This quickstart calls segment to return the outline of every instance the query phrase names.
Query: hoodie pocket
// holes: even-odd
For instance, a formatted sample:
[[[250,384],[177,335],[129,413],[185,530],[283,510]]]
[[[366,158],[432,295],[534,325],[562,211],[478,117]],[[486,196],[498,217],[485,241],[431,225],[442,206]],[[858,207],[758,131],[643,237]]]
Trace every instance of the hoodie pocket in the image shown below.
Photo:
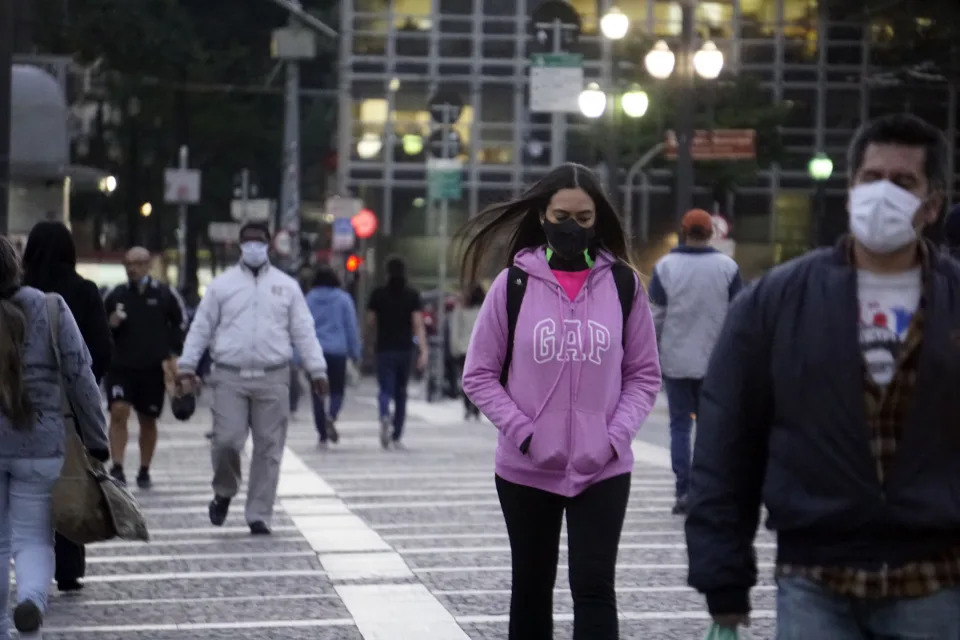
[[[534,430],[527,453],[530,459],[536,467],[548,470],[562,470],[566,468],[569,458],[570,444],[569,415],[565,412],[552,412],[541,415],[534,423]]]
[[[592,475],[602,470],[615,455],[607,428],[607,423],[604,415],[600,413],[592,413],[581,411],[573,411],[573,433],[572,466],[577,472],[587,475]]]

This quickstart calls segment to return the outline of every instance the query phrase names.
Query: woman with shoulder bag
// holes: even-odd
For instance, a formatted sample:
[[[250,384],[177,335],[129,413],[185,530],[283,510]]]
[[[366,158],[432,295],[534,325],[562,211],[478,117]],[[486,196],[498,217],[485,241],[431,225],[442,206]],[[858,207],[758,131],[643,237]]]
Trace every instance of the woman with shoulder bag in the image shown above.
[[[466,394],[499,430],[495,478],[512,553],[512,589],[509,640],[551,640],[553,636],[552,603],[563,518],[567,521],[570,588],[574,599],[574,640],[614,640],[619,637],[615,585],[618,546],[628,500],[633,462],[631,442],[652,408],[661,383],[655,332],[650,309],[630,260],[624,230],[594,174],[584,166],[567,163],[553,170],[514,201],[492,206],[471,221],[463,233],[468,240],[463,271],[466,281],[476,281],[481,261],[489,261],[503,234],[509,234],[509,267],[496,278],[482,306],[467,354],[463,383]]]
[[[72,406],[86,446],[92,456],[104,461],[108,456],[108,443],[100,393],[92,371],[89,353],[74,319],[64,301],[58,295],[60,366],[50,334],[51,320],[47,312],[47,296],[39,290],[21,285],[21,266],[15,248],[5,237],[0,236],[0,408],[0,567],[8,567],[12,556],[16,577],[18,602],[13,612],[13,623],[22,638],[38,638],[48,599],[48,589],[54,574],[54,536],[51,511],[51,492],[60,475],[65,449],[65,430],[61,388]],[[0,579],[0,638],[7,634],[9,581]]]
[[[76,271],[76,249],[70,232],[63,223],[46,221],[34,226],[29,235],[23,258],[24,284],[44,292],[60,294],[72,313],[91,356],[93,373],[98,385],[109,368],[112,348],[112,338],[102,298],[96,285],[80,276]],[[56,567],[55,578],[59,591],[75,591],[83,588],[81,581],[85,574],[85,547],[57,533],[55,540]]]

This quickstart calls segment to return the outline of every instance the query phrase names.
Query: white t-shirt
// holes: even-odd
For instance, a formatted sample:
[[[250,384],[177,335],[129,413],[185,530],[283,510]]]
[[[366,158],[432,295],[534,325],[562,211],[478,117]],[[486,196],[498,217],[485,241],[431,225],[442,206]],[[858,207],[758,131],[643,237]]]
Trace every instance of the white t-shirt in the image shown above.
[[[858,291],[860,314],[860,345],[869,374],[878,386],[886,387],[893,379],[900,348],[919,304],[922,291],[922,270],[918,267],[907,272],[882,275],[862,270],[858,270]]]

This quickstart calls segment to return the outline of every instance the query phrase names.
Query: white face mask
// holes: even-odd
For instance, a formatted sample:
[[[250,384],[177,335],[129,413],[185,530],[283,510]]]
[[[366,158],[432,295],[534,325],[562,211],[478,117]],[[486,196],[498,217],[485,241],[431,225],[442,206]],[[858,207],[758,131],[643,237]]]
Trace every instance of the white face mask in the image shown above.
[[[849,201],[850,229],[856,239],[869,250],[876,253],[891,253],[904,247],[917,239],[917,233],[914,223],[914,217],[924,202],[919,197],[887,180],[883,180],[857,186],[849,191]]]
[[[241,259],[247,265],[253,268],[258,268],[267,262],[268,256],[268,247],[266,243],[255,241],[250,241],[241,243]]]

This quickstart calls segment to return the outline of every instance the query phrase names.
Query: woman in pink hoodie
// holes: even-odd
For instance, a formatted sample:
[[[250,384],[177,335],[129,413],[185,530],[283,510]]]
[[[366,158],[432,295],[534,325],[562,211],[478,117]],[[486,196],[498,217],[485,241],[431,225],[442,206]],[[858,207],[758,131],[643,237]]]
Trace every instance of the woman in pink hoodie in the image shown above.
[[[502,232],[510,233],[509,268],[497,276],[480,311],[466,360],[463,383],[465,393],[500,431],[496,456],[496,484],[510,540],[513,572],[509,639],[514,640],[552,640],[552,600],[564,512],[567,518],[570,585],[574,601],[574,640],[609,640],[619,638],[614,569],[627,504],[633,463],[632,440],[652,408],[661,380],[654,327],[647,301],[630,262],[625,233],[596,176],[585,166],[566,164],[556,168],[516,200],[492,206],[471,221],[463,234],[468,238],[463,275],[474,282],[483,261],[488,262]]]

